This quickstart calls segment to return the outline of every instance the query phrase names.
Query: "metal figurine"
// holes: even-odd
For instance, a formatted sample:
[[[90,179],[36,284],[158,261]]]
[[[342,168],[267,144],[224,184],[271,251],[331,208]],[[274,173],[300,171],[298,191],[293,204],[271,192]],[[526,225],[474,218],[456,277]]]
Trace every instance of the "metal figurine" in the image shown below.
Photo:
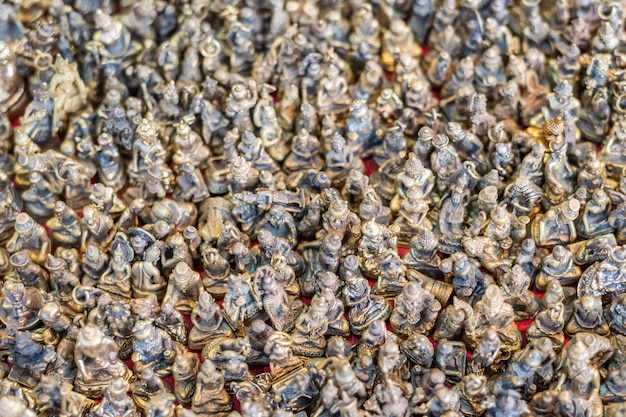
[[[531,286],[531,278],[520,265],[514,265],[511,269],[500,278],[500,284],[503,289],[505,299],[513,308],[515,312],[515,320],[523,320],[534,317],[539,312],[539,300],[535,294],[529,289]]]
[[[134,369],[136,373],[141,374],[144,369],[152,369],[158,376],[166,376],[170,374],[176,353],[176,349],[171,339],[164,330],[158,328],[152,323],[148,321],[138,321],[133,330],[135,338],[133,349],[133,355]]]
[[[170,275],[168,285],[165,294],[163,298],[163,302],[172,304],[175,308],[183,314],[190,314],[197,303],[204,290],[199,274],[191,269],[185,262],[179,262],[175,267]]]
[[[581,269],[573,261],[573,254],[560,244],[553,248],[552,253],[546,256],[542,261],[541,268],[535,279],[535,286],[540,289],[545,289],[551,280],[555,280],[564,286],[575,284],[581,275]]]
[[[210,360],[205,359],[200,368],[192,401],[192,409],[198,416],[221,415],[225,415],[231,410],[232,406],[230,398],[225,389],[224,377],[222,372],[216,369],[214,364]]]
[[[106,388],[105,388],[102,402],[94,409],[94,414],[99,417],[112,417],[118,415],[123,415],[131,417],[136,416],[137,414],[136,406],[130,396],[128,396],[129,387],[127,381],[121,378],[113,378]]]
[[[127,382],[130,378],[132,373],[121,360],[117,357],[118,347],[112,339],[104,334],[97,326],[89,324],[80,329],[78,332],[74,356],[78,369],[78,373],[76,377],[76,389],[82,393],[89,397],[100,397],[103,391],[110,381],[117,377],[123,378]]]
[[[18,251],[9,257],[10,264],[14,269],[8,277],[10,281],[23,283],[22,284],[27,287],[37,288],[43,291],[48,291],[49,285],[49,274],[45,270],[30,259],[28,252],[24,251]]]
[[[436,317],[441,307],[440,303],[433,297],[431,293],[423,289],[420,283],[416,282],[411,282],[406,284],[401,294],[396,297],[393,311],[390,318],[390,322],[394,331],[401,335],[410,335],[416,333],[428,334],[434,325]]]
[[[0,274],[0,414],[112,417],[273,416],[349,417],[410,416],[615,416],[624,414],[626,394],[626,272],[626,105],[623,4],[585,0],[536,3],[409,0],[240,1],[130,2],[52,0],[0,5],[0,194]]]
[[[602,335],[608,335],[610,331],[609,327],[604,318],[602,310],[601,299],[588,295],[586,295],[579,298],[574,301],[574,310],[573,315],[566,327],[567,333],[571,335],[581,332],[593,332]]]

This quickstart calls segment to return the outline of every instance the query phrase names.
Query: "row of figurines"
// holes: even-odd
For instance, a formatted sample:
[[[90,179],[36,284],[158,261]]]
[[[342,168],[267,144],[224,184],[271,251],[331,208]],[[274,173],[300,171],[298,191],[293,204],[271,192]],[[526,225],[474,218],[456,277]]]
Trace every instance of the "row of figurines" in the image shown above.
[[[21,398],[23,410],[28,406],[43,412],[64,412],[69,416],[95,415],[100,416],[138,415],[139,410],[149,416],[179,414],[153,414],[166,411],[174,413],[174,402],[189,406],[199,416],[227,415],[233,408],[232,397],[240,402],[242,415],[270,415],[278,409],[296,413],[306,410],[314,416],[390,415],[469,416],[490,415],[563,415],[573,407],[583,407],[590,416],[618,415],[626,399],[625,339],[623,335],[607,337],[588,332],[577,333],[564,347],[545,336],[533,338],[522,349],[521,339],[496,320],[483,319],[476,342],[440,339],[435,346],[425,335],[416,333],[403,340],[387,329],[383,320],[374,320],[354,348],[343,337],[331,336],[322,354],[312,358],[301,355],[303,348],[290,335],[274,330],[259,319],[250,325],[260,330],[256,338],[221,337],[204,350],[202,359],[170,340],[163,349],[166,332],[148,320],[137,321],[139,339],[135,341],[132,360],[149,355],[155,360],[149,363],[136,362],[134,374],[117,356],[120,346],[93,323],[68,327],[69,332],[61,346],[76,360],[75,377],[59,373],[58,362],[71,366],[67,358],[55,358],[54,347],[37,344],[29,331],[16,331],[11,355],[16,361],[7,378],[0,380],[9,395]],[[269,364],[269,372],[254,374],[249,368]],[[486,302],[480,305],[484,315],[497,308]],[[174,386],[166,385],[161,377],[173,374]],[[344,408],[366,411],[373,414],[347,414]],[[101,397],[102,401],[97,406],[91,399]],[[248,406],[260,414],[249,414]]]
[[[228,6],[229,23],[221,29],[221,18],[215,28],[201,23],[202,18],[187,14],[179,26],[173,21],[160,45],[154,46],[156,15],[139,12],[112,16],[103,9],[91,10],[84,18],[70,6],[51,12],[52,22],[28,31],[31,37],[24,33],[13,7],[5,4],[1,25],[8,30],[4,41],[15,41],[25,35],[33,45],[21,49],[22,59],[43,72],[50,69],[51,63],[37,56],[31,49],[46,53],[51,52],[56,43],[60,53],[68,60],[78,51],[86,52],[97,63],[107,66],[129,65],[136,60],[156,55],[166,77],[188,83],[202,80],[201,66],[208,75],[228,66],[234,74],[251,71],[265,82],[270,81],[275,66],[280,64],[284,80],[278,80],[279,85],[297,84],[293,79],[304,73],[311,88],[333,83],[332,77],[325,83],[318,83],[321,57],[310,57],[305,61],[305,52],[314,51],[320,55],[330,51],[336,56],[355,56],[358,66],[379,55],[385,70],[393,70],[399,55],[419,56],[421,50],[418,44],[428,39],[431,60],[444,52],[449,54],[448,61],[436,66],[443,73],[450,73],[451,59],[460,56],[477,56],[491,50],[495,58],[534,49],[540,54],[565,56],[565,60],[556,64],[563,78],[572,79],[578,69],[576,63],[580,48],[610,54],[619,47],[623,24],[619,17],[623,14],[621,5],[610,1],[586,10],[558,10],[560,18],[552,29],[545,21],[541,8],[535,4],[512,7],[516,12],[510,19],[508,6],[501,4],[494,15],[490,5],[478,11],[465,6],[460,14],[449,1],[436,11],[433,5],[415,5],[419,12],[409,25],[396,17],[389,17],[384,11],[404,14],[408,9],[395,7],[376,10],[361,1],[351,4],[353,19],[350,23],[336,7],[331,7],[326,17],[335,20],[332,24],[323,18],[314,24],[295,21],[295,29],[287,30],[292,17],[285,9],[285,4],[277,4],[272,15],[272,34],[265,41],[276,44],[263,53],[256,53],[257,47],[264,49],[262,16],[246,8],[240,11]],[[75,31],[60,31],[55,23],[67,26],[70,20]],[[143,40],[156,51],[141,54]],[[305,9],[318,10],[317,5],[309,4]],[[573,18],[579,12],[583,13],[584,18]],[[93,33],[88,22],[93,21],[95,27]],[[493,81],[485,81],[486,88],[492,86]],[[522,39],[513,36],[507,25]],[[243,14],[251,21],[242,23]],[[330,103],[329,110],[334,111],[336,106]],[[569,30],[562,30],[572,20]],[[302,69],[299,60],[308,64]],[[194,62],[201,65],[188,65],[187,61]],[[85,70],[86,78],[94,77]],[[179,61],[183,62],[183,69],[179,70]],[[483,24],[487,32],[482,33]]]

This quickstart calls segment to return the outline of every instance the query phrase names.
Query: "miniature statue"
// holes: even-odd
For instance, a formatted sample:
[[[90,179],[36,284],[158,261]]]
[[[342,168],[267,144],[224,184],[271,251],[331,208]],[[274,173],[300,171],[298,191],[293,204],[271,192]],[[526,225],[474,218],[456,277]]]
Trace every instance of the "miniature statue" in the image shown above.
[[[465,337],[469,346],[472,347],[476,346],[488,327],[494,326],[497,330],[502,343],[502,352],[512,352],[518,349],[521,345],[521,335],[514,322],[514,313],[511,305],[506,302],[499,287],[492,284],[485,291],[483,298],[474,307],[474,312],[466,324],[465,333]]]
[[[386,319],[392,311],[388,303],[384,298],[374,295],[370,295],[370,289],[366,279],[361,276],[358,270],[358,262],[356,256],[350,255],[344,259],[344,266],[346,269],[345,278],[345,286],[343,292],[346,306],[349,308],[349,319],[351,331],[359,335],[367,328],[372,321]]]
[[[289,331],[294,324],[295,320],[304,307],[303,303],[299,300],[289,301],[285,289],[277,283],[276,272],[271,266],[262,266],[256,269],[253,281],[253,290],[260,297],[264,310],[269,316],[275,329],[279,331]]]
[[[434,325],[438,313],[441,308],[440,303],[433,297],[431,293],[423,289],[420,282],[409,282],[403,289],[401,294],[396,297],[393,311],[390,318],[391,325],[395,332],[400,335],[407,336],[416,333],[428,334]]]
[[[357,99],[352,102],[349,109],[348,118],[346,121],[345,136],[348,142],[348,146],[352,149],[354,153],[363,157],[367,156],[379,142],[379,138],[377,136],[377,132],[379,121],[377,114],[373,110],[369,108],[365,100]]]
[[[77,338],[74,356],[78,369],[78,373],[76,377],[76,387],[77,391],[84,394],[89,397],[100,397],[102,392],[112,379],[119,377],[127,381],[131,378],[132,373],[123,362],[117,358],[118,347],[112,339],[104,334],[97,326],[89,324],[80,329],[78,333]]]
[[[223,317],[219,307],[208,292],[203,292],[201,295],[197,305],[192,311],[191,316],[191,321],[193,325],[188,338],[188,346],[194,350],[201,350],[205,345],[218,338],[229,338],[233,336],[232,330],[228,327],[227,323],[223,321]]]
[[[600,387],[600,376],[595,364],[591,363],[591,354],[583,342],[577,340],[566,352],[564,364],[557,387],[561,392],[559,396],[558,406],[557,410],[567,410],[576,409],[577,403],[584,407],[591,416],[601,416],[603,413],[603,409],[600,396],[598,394]]]
[[[6,245],[7,251],[11,254],[21,250],[27,251],[31,259],[39,265],[43,265],[46,260],[51,249],[51,243],[44,228],[35,222],[32,217],[25,213],[20,213],[15,220],[15,232]]]
[[[177,350],[170,337],[164,330],[158,328],[152,323],[148,321],[139,321],[132,330],[135,338],[132,357],[134,365],[134,371],[140,375],[146,369],[150,369],[154,371],[156,375],[165,376],[171,374],[171,368],[173,364]]]
[[[497,332],[489,328],[473,353],[467,366],[467,373],[471,372],[478,375],[485,373],[489,375],[498,368],[498,364],[503,358],[500,357],[500,352],[501,342]]]
[[[603,316],[601,300],[599,298],[588,295],[586,295],[579,298],[574,301],[574,310],[573,315],[566,327],[567,334],[573,335],[580,332],[594,332],[600,335],[608,335],[610,331],[609,327]]]
[[[540,270],[535,279],[535,284],[538,289],[543,290],[547,287],[548,283],[552,280],[557,280],[561,285],[566,286],[575,284],[581,276],[581,268],[573,264],[573,257],[571,252],[561,245],[558,245],[553,248],[552,253],[546,256],[542,261]]]
[[[13,365],[9,374],[10,379],[28,387],[33,388],[36,386],[39,380],[46,371],[49,365],[55,358],[54,346],[44,346],[34,341],[29,331],[18,331],[15,336],[15,346],[11,351],[12,365]]]
[[[443,371],[446,376],[446,381],[451,384],[456,384],[462,379],[465,373],[466,349],[464,344],[461,342],[450,341],[443,339],[438,342],[434,360],[434,366]]]
[[[84,207],[83,212],[82,226],[81,249],[83,250],[90,244],[98,245],[104,247],[108,246],[113,239],[115,234],[114,223],[112,217],[98,210],[92,205]]]
[[[133,395],[133,401],[137,404],[137,408],[148,413],[148,408],[151,403],[154,404],[153,399],[158,399],[159,396],[163,394],[170,394],[171,390],[163,381],[160,376],[155,373],[151,368],[145,368],[141,373],[139,379],[132,383],[130,388]]]
[[[9,175],[5,172],[0,172],[0,212],[2,215],[2,222],[0,222],[0,241],[5,242],[10,238],[14,231],[15,220],[22,210],[22,204],[20,196],[17,192],[14,185],[10,180]]]
[[[130,298],[132,294],[131,285],[131,267],[130,263],[134,257],[134,253],[126,235],[122,233],[118,233],[111,244],[111,254],[108,268],[101,275],[97,286],[102,289],[112,294],[120,296],[124,298]]]
[[[506,80],[500,52],[496,47],[490,47],[483,54],[478,65],[475,67],[476,81],[476,88],[479,93],[484,94],[487,98],[492,99],[495,97],[496,90],[498,86],[504,84]]]
[[[215,366],[210,360],[206,359],[201,366],[197,379],[195,391],[192,401],[192,410],[199,416],[205,416],[214,415],[219,416],[224,415],[230,411],[232,407],[231,401],[229,396],[225,389],[224,378],[222,372],[216,370]]]
[[[78,73],[76,63],[70,63],[62,57],[57,56],[54,66],[55,71],[53,76],[50,81],[50,90],[54,99],[53,133],[56,133],[64,127],[68,119],[68,117],[85,107],[87,103],[87,90],[83,82]]]
[[[4,39],[0,40],[0,72],[2,75],[3,81],[0,87],[1,94],[0,102],[0,106],[11,114],[17,112],[24,105],[25,97],[25,88],[24,83],[17,70],[16,54],[12,52],[9,39]],[[5,13],[10,13],[7,4],[2,13],[4,16],[3,25],[12,25],[11,31],[7,31],[5,36],[14,36],[21,32],[21,25],[17,19],[13,19],[14,21],[10,22],[11,19]],[[21,36],[16,37],[21,39]]]
[[[56,245],[72,248],[76,248],[79,246],[82,234],[82,229],[78,215],[62,201],[56,201],[54,209],[55,217],[50,218],[46,223],[46,225],[50,231],[51,242]]]
[[[482,297],[486,289],[493,281],[491,277],[487,274],[482,272],[474,261],[469,258],[467,254],[459,252],[441,262],[441,270],[449,270],[452,274],[452,283],[456,297],[463,301],[473,304]]]
[[[143,253],[143,259],[138,260],[132,264],[130,282],[133,298],[141,298],[153,294],[159,298],[163,298],[167,287],[167,283],[157,266],[161,254],[158,246],[153,244],[145,249]],[[137,235],[131,239],[136,240]],[[132,245],[136,248],[136,243]],[[152,236],[148,239],[154,239]],[[90,248],[94,248],[89,246],[88,253]],[[128,231],[130,232],[132,237],[132,231]]]
[[[443,203],[439,216],[437,228],[437,232],[441,234],[440,242],[445,245],[444,250],[448,251],[452,250],[446,248],[452,248],[460,245],[460,240],[464,233],[463,226],[465,221],[466,213],[465,205],[463,200],[464,196],[463,192],[454,188],[450,197]]]
[[[187,340],[189,331],[189,327],[182,314],[169,303],[163,303],[161,309],[159,316],[156,318],[155,323],[158,327],[166,331],[174,341],[183,344],[187,344]]]
[[[560,244],[569,243],[575,240],[577,235],[574,221],[578,217],[580,206],[580,202],[575,199],[565,201],[559,205],[550,209],[544,214],[536,217],[532,225],[533,237],[538,246],[551,246]]]
[[[276,331],[273,331],[268,338],[264,349],[265,353],[269,355],[271,373],[273,378],[276,379],[289,373],[300,366],[301,366],[301,362],[298,358],[294,356],[292,350],[293,340],[288,334]]]
[[[121,378],[118,377],[111,380],[104,390],[104,397],[101,402],[96,408],[94,414],[99,417],[110,417],[123,415],[124,416],[133,417],[138,415],[134,402],[127,394],[129,390],[128,382]]]
[[[235,323],[243,323],[255,318],[262,308],[262,304],[257,295],[252,289],[250,281],[250,277],[245,274],[243,275],[230,275],[228,283],[228,288],[224,300],[224,311],[230,320]]]
[[[80,286],[79,278],[73,273],[69,269],[66,263],[63,259],[56,257],[52,255],[48,255],[48,259],[45,265],[46,269],[49,270],[51,282],[56,291],[55,290],[56,299],[60,301],[66,308],[68,313],[73,316],[83,311],[83,307],[76,301],[73,295],[75,288]]]
[[[514,310],[516,320],[523,320],[534,317],[540,309],[539,300],[535,294],[529,289],[531,285],[531,278],[525,272],[521,266],[515,264],[510,271],[506,273],[500,278],[500,282],[506,302],[510,304]]]
[[[582,238],[592,238],[612,231],[612,227],[608,220],[611,208],[611,202],[607,195],[601,188],[593,192],[590,200],[586,203],[581,211],[578,221],[578,230]]]
[[[324,298],[315,298],[311,303],[308,309],[302,312],[295,323],[292,337],[294,344],[293,348],[296,353],[305,356],[313,357],[323,355],[327,343],[325,336],[328,329],[329,320],[327,316],[329,310],[329,306]]]
[[[58,413],[73,417],[77,417],[83,415],[93,409],[94,403],[83,395],[72,390],[72,385],[66,382],[60,382],[48,375],[44,375],[33,390],[33,395],[37,404],[38,411],[42,414],[47,415]],[[109,416],[109,414],[97,414],[99,411],[97,407],[94,414],[101,416]]]
[[[454,297],[452,304],[442,310],[437,320],[433,333],[434,340],[451,339],[459,335],[462,329],[462,323],[470,318],[473,314],[472,306],[456,297]]]
[[[190,314],[196,305],[199,298],[204,290],[199,274],[191,269],[187,263],[179,262],[170,275],[168,285],[163,299],[163,303],[170,303],[179,311],[183,314]]]
[[[7,277],[12,281],[16,281],[21,283],[26,287],[37,288],[45,292],[49,290],[49,275],[43,268],[35,263],[31,260],[27,251],[19,251],[10,256],[10,263],[13,268],[13,273]]]
[[[528,329],[526,334],[529,340],[536,340],[545,337],[549,338],[552,342],[553,348],[556,351],[560,350],[565,339],[563,332],[565,325],[565,308],[562,302],[555,302],[553,303],[549,303],[543,310],[539,312],[535,318],[535,320]]]
[[[191,352],[186,352],[177,355],[172,369],[172,373],[175,385],[174,386],[174,392],[180,404],[190,404],[195,390],[196,380],[196,376],[198,369],[198,356]]]

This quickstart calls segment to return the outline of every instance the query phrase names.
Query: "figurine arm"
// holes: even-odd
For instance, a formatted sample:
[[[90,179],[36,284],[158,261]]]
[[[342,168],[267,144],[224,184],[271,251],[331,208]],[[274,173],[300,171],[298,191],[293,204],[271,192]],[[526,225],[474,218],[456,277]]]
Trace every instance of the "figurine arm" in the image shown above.
[[[83,356],[82,351],[78,350],[75,354],[75,360],[77,367],[82,375],[84,380],[89,381],[92,379],[92,378],[85,365]]]

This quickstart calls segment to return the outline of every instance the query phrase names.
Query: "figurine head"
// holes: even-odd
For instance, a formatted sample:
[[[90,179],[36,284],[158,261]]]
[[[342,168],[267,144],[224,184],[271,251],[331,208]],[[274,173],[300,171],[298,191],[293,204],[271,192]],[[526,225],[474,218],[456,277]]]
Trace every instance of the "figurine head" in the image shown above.
[[[350,113],[350,117],[359,118],[363,117],[366,115],[367,111],[367,103],[365,100],[361,99],[355,99],[351,104],[350,110],[349,115]]]
[[[33,231],[35,227],[35,222],[32,217],[30,217],[27,213],[23,212],[16,217],[15,224],[15,228],[16,232],[22,235],[26,235]]]
[[[112,20],[110,16],[106,13],[100,9],[97,9],[94,15],[94,23],[96,28],[99,29],[105,29],[109,28],[112,24]]]
[[[106,393],[107,397],[114,399],[118,399],[125,398],[129,389],[128,383],[124,379],[120,377],[115,377],[117,378],[112,379],[108,385],[106,389]]]
[[[528,238],[523,240],[522,243],[522,250],[526,253],[530,254],[534,254],[536,250],[536,245],[533,239]]]
[[[242,156],[239,155],[234,158],[233,162],[229,166],[230,170],[234,178],[239,181],[244,181],[246,180],[251,168],[251,163]]]
[[[144,340],[148,338],[152,334],[154,327],[151,321],[145,320],[139,320],[133,328],[133,334],[137,340]]]
[[[154,244],[156,242],[156,238],[150,233],[144,229],[140,227],[132,227],[128,229],[128,234],[130,237],[130,243],[135,253],[143,253],[146,248],[147,247]]]
[[[389,29],[394,35],[399,35],[406,31],[406,25],[403,20],[399,19],[394,19],[391,23]]]
[[[626,247],[622,246],[619,246],[612,249],[611,252],[610,258],[615,261],[622,263],[626,260]]]
[[[456,205],[460,204],[462,203],[464,198],[464,193],[463,195],[462,191],[457,190],[453,190],[452,194],[450,198],[452,203]]]
[[[487,288],[481,301],[488,309],[493,309],[493,311],[497,311],[501,307],[504,302],[504,298],[502,294],[501,290],[496,284],[490,284]]]
[[[423,192],[421,188],[420,187],[412,186],[406,191],[407,200],[413,203],[418,202],[424,197]]]
[[[438,244],[436,237],[433,231],[428,229],[422,229],[420,233],[413,238],[417,239],[416,246],[421,249],[427,251],[432,250],[436,248]]]
[[[84,354],[91,357],[98,354],[101,350],[100,348],[104,339],[106,337],[100,328],[93,324],[88,324],[79,329],[77,336],[76,347],[81,348]]]
[[[603,206],[609,202],[609,200],[608,196],[604,190],[602,189],[597,189],[592,195],[592,201],[599,206]]]
[[[499,52],[497,48],[493,47],[486,50],[483,55],[481,59],[482,64],[488,71],[493,72],[497,71],[501,69],[502,63],[502,59]]]
[[[554,87],[554,92],[555,98],[561,103],[566,103],[572,96],[572,88],[570,84],[566,81],[562,81]]]
[[[562,216],[569,221],[575,221],[578,216],[580,208],[580,202],[576,199],[572,199],[562,203],[560,207]]]
[[[432,344],[425,335],[417,334],[412,334],[408,339],[401,344],[401,350],[410,357],[412,361],[423,367],[431,367],[434,354],[434,348]]]
[[[54,256],[48,253],[48,257],[45,265],[49,272],[53,274],[61,271],[65,269],[66,269],[67,266],[64,260],[60,258]]]
[[[187,263],[183,262],[176,263],[176,265],[170,278],[171,279],[173,278],[178,287],[185,292],[192,284],[196,273],[191,269]]]
[[[1,290],[4,296],[9,296],[13,299],[21,299],[25,294],[25,287],[23,283],[10,280],[7,280]]]
[[[215,374],[217,371],[215,366],[213,362],[209,359],[204,359],[200,369],[200,372],[207,376],[211,376]]]
[[[363,234],[365,237],[370,239],[370,240],[379,238],[382,236],[382,232],[381,227],[377,222],[373,221],[368,221],[368,222],[364,224],[362,228]]]
[[[463,131],[461,127],[458,123],[454,122],[448,122],[445,130],[448,137],[454,142],[458,141],[463,133]]]
[[[512,389],[503,389],[496,392],[496,403],[500,412],[506,412],[514,410],[517,406],[517,405],[521,400],[521,395],[519,392]]]
[[[433,142],[433,145],[436,149],[441,150],[445,148],[449,145],[449,139],[446,135],[442,134],[436,134],[434,138],[432,144]]]
[[[205,291],[200,295],[200,297],[198,301],[198,307],[203,310],[210,311],[214,304],[214,300],[210,293],[209,293]]]
[[[491,221],[495,224],[501,226],[506,224],[510,222],[509,213],[504,205],[498,205],[491,211],[490,216]]]
[[[418,282],[412,281],[406,284],[402,292],[407,299],[413,301],[421,300],[424,291],[421,284]]]
[[[272,233],[272,232],[266,229],[260,229],[257,235],[257,240],[259,244],[260,247],[264,249],[270,249],[274,247],[276,243],[276,238]]]
[[[487,395],[487,380],[486,376],[473,373],[466,375],[463,379],[465,391],[470,397],[481,397]]]
[[[12,266],[18,270],[20,270],[28,265],[30,259],[29,255],[27,251],[21,250],[11,255],[10,259],[9,259]]]
[[[275,206],[270,209],[268,215],[268,221],[272,226],[277,228],[284,224],[288,222],[290,216],[284,208],[280,206]]]
[[[98,247],[94,245],[89,245],[86,249],[84,253],[84,256],[87,262],[92,263],[94,263],[100,260],[101,260],[102,253]]]
[[[43,305],[39,312],[39,317],[43,322],[47,326],[52,326],[62,318],[63,314],[61,305],[58,302],[54,301],[52,302],[48,302]]]
[[[171,226],[164,220],[159,220],[154,223],[153,228],[154,234],[157,239],[163,239],[167,237],[170,233],[171,231]]]
[[[338,152],[342,151],[345,148],[346,144],[346,140],[339,133],[335,133],[330,143],[333,151]]]

